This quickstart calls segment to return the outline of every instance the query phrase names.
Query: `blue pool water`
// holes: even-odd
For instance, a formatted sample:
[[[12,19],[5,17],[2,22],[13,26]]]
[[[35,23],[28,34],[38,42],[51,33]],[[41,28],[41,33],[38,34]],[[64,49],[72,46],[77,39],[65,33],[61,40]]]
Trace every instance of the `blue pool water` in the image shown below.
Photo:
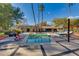
[[[51,37],[48,37],[44,38],[46,37],[42,38],[34,38],[28,37],[26,43],[31,44],[33,44],[38,43],[36,44],[45,43],[50,43],[51,41]]]

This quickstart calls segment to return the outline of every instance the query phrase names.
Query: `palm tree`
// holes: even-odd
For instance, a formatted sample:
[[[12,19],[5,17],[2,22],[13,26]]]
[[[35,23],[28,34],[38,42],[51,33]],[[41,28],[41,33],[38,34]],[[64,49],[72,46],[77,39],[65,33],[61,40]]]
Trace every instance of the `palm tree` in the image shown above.
[[[36,31],[37,32],[36,20],[35,17],[34,8],[32,3],[31,5],[32,10],[33,14],[32,12],[33,16],[35,25]]]
[[[38,25],[38,31],[37,29],[38,33],[40,29],[39,29],[40,17],[39,7],[39,3],[38,5],[38,22],[37,27]]]
[[[41,16],[42,20],[41,22],[43,22],[43,18],[44,6],[45,5],[41,4],[39,6],[39,11],[41,12]]]
[[[39,12],[41,12],[41,21],[42,19],[41,23],[43,23],[43,18],[44,6],[43,4],[39,4]],[[42,30],[41,29],[41,31],[42,31]]]

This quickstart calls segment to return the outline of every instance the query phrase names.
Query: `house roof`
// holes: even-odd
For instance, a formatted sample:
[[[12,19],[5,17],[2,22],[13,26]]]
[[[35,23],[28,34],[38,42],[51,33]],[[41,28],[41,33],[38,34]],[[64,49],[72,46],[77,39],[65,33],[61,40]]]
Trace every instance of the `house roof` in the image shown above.
[[[56,29],[57,27],[54,26],[42,26],[42,28],[51,28],[49,29],[54,28]]]

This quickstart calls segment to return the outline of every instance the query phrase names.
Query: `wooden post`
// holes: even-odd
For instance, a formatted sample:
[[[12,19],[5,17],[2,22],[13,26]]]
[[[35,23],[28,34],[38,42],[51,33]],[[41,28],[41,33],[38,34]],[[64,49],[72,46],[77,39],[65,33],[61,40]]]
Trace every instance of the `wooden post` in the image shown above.
[[[70,19],[68,17],[68,42],[70,42]]]

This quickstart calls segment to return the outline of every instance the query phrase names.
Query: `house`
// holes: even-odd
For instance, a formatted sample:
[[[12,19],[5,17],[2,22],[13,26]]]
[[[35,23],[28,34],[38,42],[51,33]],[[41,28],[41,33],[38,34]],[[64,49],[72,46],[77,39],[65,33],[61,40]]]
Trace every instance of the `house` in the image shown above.
[[[50,26],[35,26],[29,25],[27,26],[18,26],[17,28],[22,30],[24,32],[37,32],[35,31],[40,32],[57,32],[60,28],[49,25]]]

